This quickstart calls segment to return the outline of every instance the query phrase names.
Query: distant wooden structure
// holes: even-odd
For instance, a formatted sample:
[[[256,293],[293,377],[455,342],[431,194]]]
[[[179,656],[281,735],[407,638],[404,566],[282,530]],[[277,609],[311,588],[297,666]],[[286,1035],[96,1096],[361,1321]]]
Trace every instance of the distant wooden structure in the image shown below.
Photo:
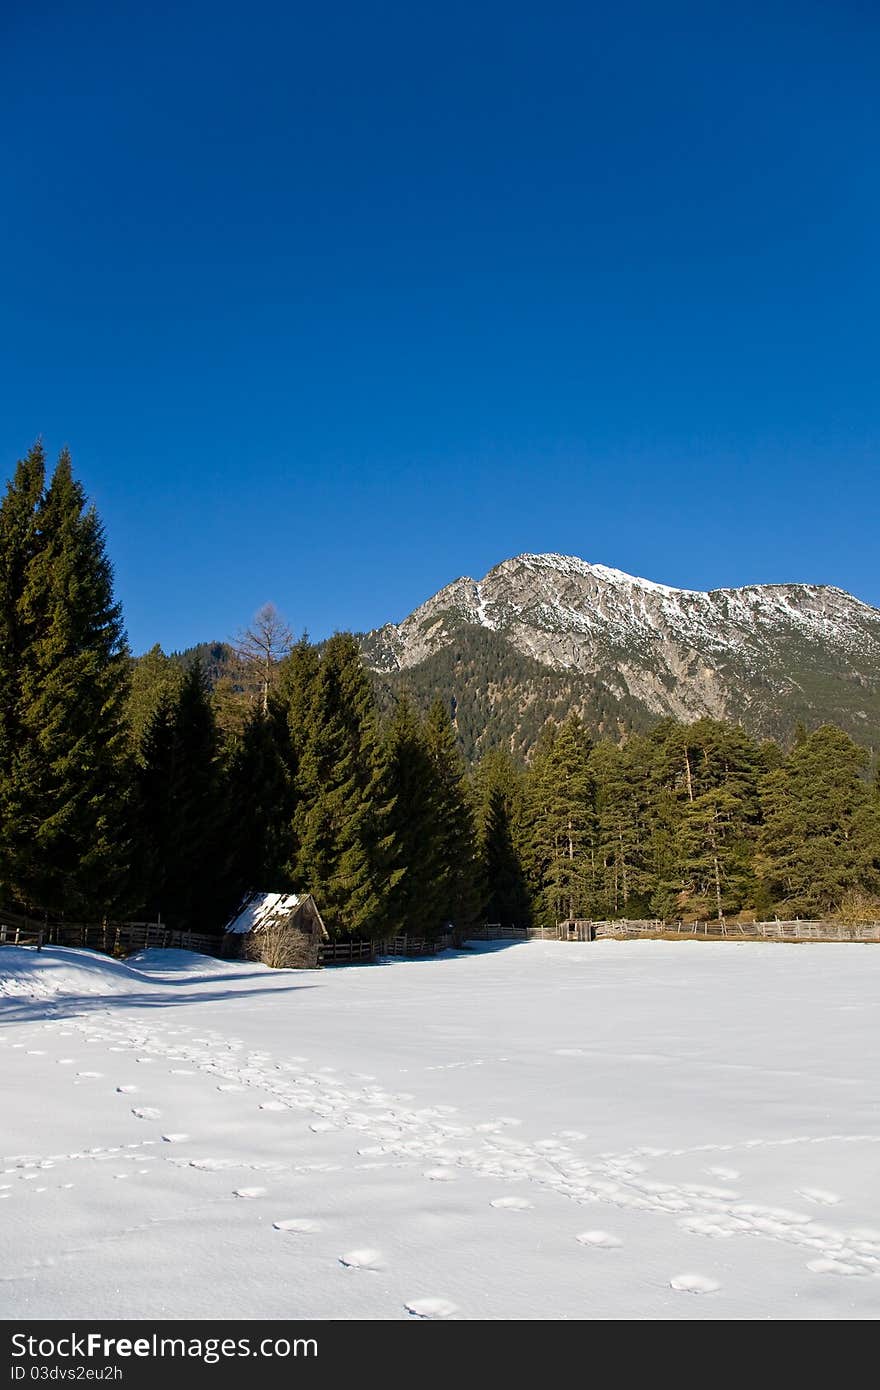
[[[596,934],[595,929],[596,925],[593,921],[584,919],[567,919],[558,925],[559,939],[574,941],[594,941]]]
[[[329,941],[329,935],[314,898],[311,894],[253,892],[224,929],[224,956],[231,958],[249,957],[286,968],[311,969],[320,967],[323,944]]]

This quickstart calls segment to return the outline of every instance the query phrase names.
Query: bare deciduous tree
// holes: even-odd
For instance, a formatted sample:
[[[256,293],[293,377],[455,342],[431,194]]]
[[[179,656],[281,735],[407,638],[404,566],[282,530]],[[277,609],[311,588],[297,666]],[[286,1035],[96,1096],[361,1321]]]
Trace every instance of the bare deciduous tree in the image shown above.
[[[253,672],[256,677],[263,711],[267,711],[269,695],[274,681],[275,669],[278,663],[291,649],[293,638],[287,622],[271,602],[261,607],[255,615],[250,626],[238,635],[235,644],[235,651],[244,668]]]
[[[317,941],[283,921],[271,920],[258,930],[250,933],[246,941],[244,954],[247,959],[264,964],[274,969],[294,969],[315,968],[319,961]]]

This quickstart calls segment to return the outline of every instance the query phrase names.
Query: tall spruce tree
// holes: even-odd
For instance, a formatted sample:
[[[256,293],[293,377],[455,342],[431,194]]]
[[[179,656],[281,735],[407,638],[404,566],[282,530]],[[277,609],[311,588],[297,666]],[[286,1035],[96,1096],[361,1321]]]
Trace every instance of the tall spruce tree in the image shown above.
[[[834,911],[849,891],[860,888],[872,894],[880,890],[880,831],[869,785],[865,779],[869,758],[841,729],[825,725],[798,740],[785,764],[763,777],[760,790],[764,819],[760,840],[762,855],[759,867],[773,901],[785,912],[802,915]]]
[[[206,675],[199,660],[189,666],[177,695],[165,694],[147,727],[140,749],[139,790],[140,861],[146,882],[145,907],[151,916],[154,912],[175,928],[206,931],[219,929],[235,904],[235,887],[230,882],[224,848],[233,831],[224,813],[227,806],[218,751],[218,737]]]
[[[12,755],[4,839],[7,852],[6,878],[11,894],[29,909],[76,917],[98,917],[125,905],[129,852],[127,803],[130,777],[125,711],[129,674],[129,660],[101,523],[73,475],[69,454],[64,450],[36,511],[36,537],[26,563],[19,604],[20,676],[16,747]],[[36,486],[37,460],[32,467],[31,486]]]
[[[536,907],[542,918],[553,922],[590,915],[595,897],[595,836],[596,822],[595,787],[590,764],[591,742],[578,716],[571,716],[557,728],[549,727],[539,744],[529,772],[529,787],[532,828],[531,858],[537,891]]]
[[[292,687],[300,702],[292,714],[298,743],[295,788],[297,803],[292,825],[297,849],[290,870],[292,881],[315,895],[330,931],[342,934],[381,935],[388,930],[388,897],[401,875],[389,820],[394,800],[388,788],[387,764],[372,689],[356,642],[349,634],[337,634],[326,643],[317,667],[302,684],[293,678]],[[281,689],[289,688],[290,672],[282,674]],[[300,665],[306,668],[309,659],[301,652]]]
[[[438,853],[445,883],[445,900],[442,911],[444,920],[450,920],[460,932],[477,923],[481,914],[485,889],[478,847],[476,823],[463,760],[456,741],[455,733],[446,704],[438,697],[432,703],[425,722],[425,738],[433,776]]]
[[[260,703],[252,708],[241,735],[232,748],[225,779],[226,823],[227,827],[226,870],[232,896],[240,900],[248,890],[265,889],[275,891],[291,886],[287,876],[293,846],[291,825],[294,809],[292,752],[287,721],[287,711],[281,701],[270,694],[265,711]]]
[[[387,789],[391,796],[389,824],[395,843],[395,862],[400,874],[388,897],[387,912],[388,924],[395,933],[422,936],[436,933],[449,911],[450,891],[449,867],[443,858],[438,792],[424,728],[405,692],[398,698],[385,735]]]
[[[648,865],[647,847],[649,838],[646,766],[649,752],[644,740],[635,736],[621,746],[605,741],[595,746],[590,757],[590,768],[596,795],[596,906],[602,915],[614,919],[647,915],[654,884]]]
[[[155,644],[152,648],[133,662],[127,708],[127,721],[130,733],[132,747],[136,755],[151,719],[165,696],[175,697],[178,693],[184,678],[184,668],[181,663],[167,656],[159,645]]]
[[[527,926],[531,920],[531,899],[524,864],[529,827],[525,775],[505,750],[498,748],[487,751],[476,770],[472,790],[484,897],[483,908],[488,922],[508,925]]]
[[[726,913],[735,912],[755,897],[754,854],[759,815],[758,780],[762,765],[760,750],[740,727],[702,718],[684,731],[683,744],[687,767],[680,804],[679,848],[684,904],[689,910],[722,918]]]
[[[37,442],[17,467],[0,506],[0,889],[5,897],[15,897],[14,878],[15,847],[23,830],[13,778],[15,756],[23,741],[21,701],[21,675],[29,638],[29,631],[22,608],[28,569],[38,547],[37,512],[45,484],[45,454],[41,443]]]

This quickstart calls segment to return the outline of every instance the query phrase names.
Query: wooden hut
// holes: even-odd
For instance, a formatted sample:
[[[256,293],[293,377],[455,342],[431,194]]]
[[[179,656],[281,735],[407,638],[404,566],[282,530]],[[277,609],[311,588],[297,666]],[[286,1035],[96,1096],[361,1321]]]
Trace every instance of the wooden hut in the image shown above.
[[[277,968],[313,969],[320,965],[320,947],[330,938],[312,894],[253,892],[225,928],[226,957],[255,959]]]

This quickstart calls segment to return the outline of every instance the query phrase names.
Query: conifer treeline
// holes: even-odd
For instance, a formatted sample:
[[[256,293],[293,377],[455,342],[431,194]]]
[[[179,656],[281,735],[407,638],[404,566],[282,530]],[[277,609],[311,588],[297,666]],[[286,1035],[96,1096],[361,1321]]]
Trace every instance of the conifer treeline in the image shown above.
[[[549,924],[566,918],[718,917],[739,914],[805,916],[839,913],[880,919],[880,785],[868,778],[869,755],[834,725],[798,733],[788,753],[772,742],[756,743],[740,727],[704,718],[687,726],[667,718],[646,735],[633,735],[620,746],[605,740],[593,745],[576,717],[546,729],[525,772],[496,753],[487,774],[503,812],[504,834],[495,833],[511,892],[495,904],[496,920],[511,920],[522,910],[523,884],[537,921]],[[521,880],[510,870],[520,865]]]
[[[217,930],[251,889],[306,889],[314,893],[331,931],[366,935],[431,934],[450,921],[462,930],[479,921],[552,923],[566,917],[757,913],[876,912],[880,885],[880,797],[867,778],[867,755],[836,727],[801,733],[790,751],[752,741],[740,728],[707,720],[686,727],[666,720],[648,734],[594,745],[575,717],[546,729],[527,769],[495,749],[471,772],[463,764],[446,699],[437,699],[424,717],[405,695],[381,717],[355,639],[339,634],[317,648],[302,639],[279,662],[262,651],[257,681],[211,687],[200,662],[185,668],[156,649],[132,664],[126,646],[99,520],[73,476],[66,451],[48,481],[39,444],[19,465],[0,508],[0,902],[74,919],[158,915],[171,926]]]

